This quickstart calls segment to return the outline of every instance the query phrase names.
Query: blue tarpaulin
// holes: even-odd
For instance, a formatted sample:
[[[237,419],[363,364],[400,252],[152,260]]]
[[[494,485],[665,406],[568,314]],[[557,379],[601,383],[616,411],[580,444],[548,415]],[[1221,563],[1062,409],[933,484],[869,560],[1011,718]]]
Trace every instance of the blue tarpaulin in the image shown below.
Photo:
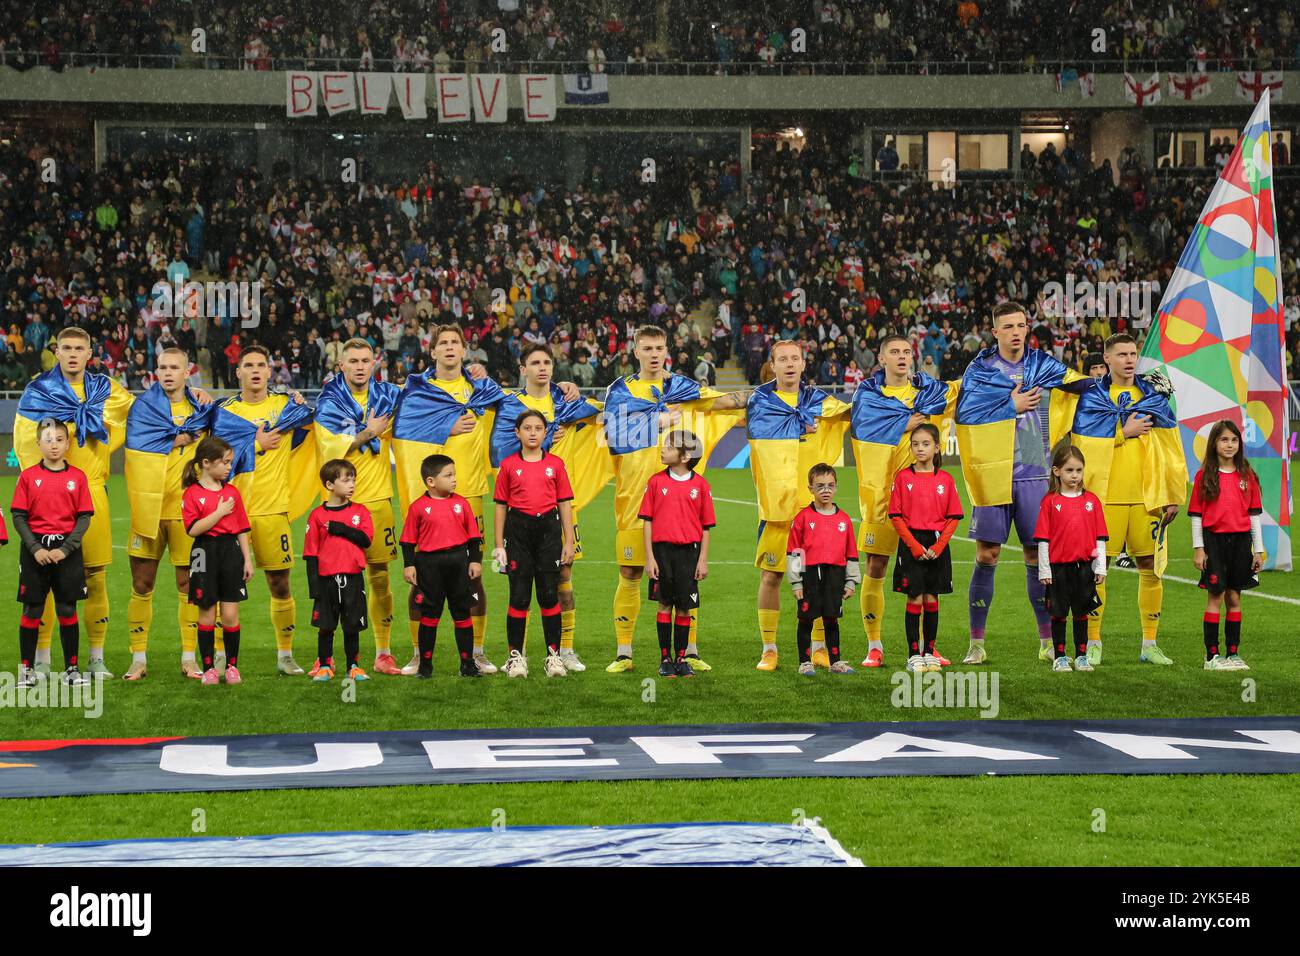
[[[581,827],[512,827],[438,831],[396,831],[101,841],[57,844],[0,846],[0,866],[59,866],[82,867],[129,866],[673,866],[859,866],[822,827],[761,823],[703,823]]]

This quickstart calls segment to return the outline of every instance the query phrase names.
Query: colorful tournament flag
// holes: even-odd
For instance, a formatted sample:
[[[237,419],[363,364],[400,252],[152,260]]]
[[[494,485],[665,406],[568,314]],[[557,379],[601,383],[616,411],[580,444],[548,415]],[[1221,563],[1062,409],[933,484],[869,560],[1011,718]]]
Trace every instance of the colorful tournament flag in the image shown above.
[[[1188,471],[1193,474],[1203,460],[1209,428],[1220,419],[1230,419],[1241,427],[1247,455],[1259,478],[1264,505],[1263,530],[1268,569],[1291,571],[1289,445],[1281,288],[1272,171],[1272,135],[1267,94],[1261,98],[1208,199],[1158,307],[1158,324],[1146,338],[1138,370],[1163,369],[1175,389],[1172,402],[1179,424]]]

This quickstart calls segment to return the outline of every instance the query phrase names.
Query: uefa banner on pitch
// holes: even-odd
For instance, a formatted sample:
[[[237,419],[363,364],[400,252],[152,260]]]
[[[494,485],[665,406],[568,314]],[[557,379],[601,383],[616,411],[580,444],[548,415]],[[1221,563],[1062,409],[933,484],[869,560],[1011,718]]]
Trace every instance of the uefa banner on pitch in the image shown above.
[[[0,743],[0,798],[124,793],[595,780],[966,775],[1213,773],[1300,773],[1300,716],[1106,721],[962,721],[547,728],[69,741],[52,740]]]

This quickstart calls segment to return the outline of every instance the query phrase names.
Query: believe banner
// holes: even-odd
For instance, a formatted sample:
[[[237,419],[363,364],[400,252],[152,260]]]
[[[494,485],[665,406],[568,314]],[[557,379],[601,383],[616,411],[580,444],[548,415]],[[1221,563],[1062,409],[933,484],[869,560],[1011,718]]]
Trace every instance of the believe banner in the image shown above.
[[[448,74],[290,71],[286,75],[286,116],[291,119],[318,115],[322,108],[329,117],[355,110],[364,115],[385,115],[388,111],[390,101],[394,96],[405,120],[427,119],[430,92],[439,123],[467,122],[504,123],[507,117],[507,74]],[[556,84],[554,75],[522,74],[517,77],[520,99],[525,120],[529,122],[553,122],[556,114]]]

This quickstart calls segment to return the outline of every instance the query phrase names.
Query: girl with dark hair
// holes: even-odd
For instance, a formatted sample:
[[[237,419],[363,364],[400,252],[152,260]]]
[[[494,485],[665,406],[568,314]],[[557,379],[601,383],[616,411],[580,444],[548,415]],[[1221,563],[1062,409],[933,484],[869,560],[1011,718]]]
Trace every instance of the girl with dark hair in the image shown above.
[[[1202,618],[1207,670],[1249,670],[1239,654],[1241,623],[1240,592],[1258,586],[1258,573],[1266,558],[1262,536],[1262,502],[1259,482],[1244,453],[1244,445],[1239,427],[1231,420],[1219,420],[1210,429],[1202,467],[1195,475],[1189,511],[1195,566],[1202,574],[1198,585],[1207,591],[1207,608]],[[1219,638],[1220,611],[1225,602],[1227,606],[1224,630],[1225,655],[1220,653]]]
[[[1106,548],[1107,532],[1103,506],[1099,498],[1082,487],[1085,464],[1083,453],[1067,441],[1062,441],[1053,449],[1048,490],[1040,505],[1035,532],[1038,545],[1038,576],[1044,587],[1045,599],[1051,618],[1054,671],[1069,672],[1071,668],[1065,637],[1067,616],[1073,615],[1074,670],[1089,671],[1094,669],[1087,657],[1088,614],[1101,604],[1097,591],[1106,574]]]

